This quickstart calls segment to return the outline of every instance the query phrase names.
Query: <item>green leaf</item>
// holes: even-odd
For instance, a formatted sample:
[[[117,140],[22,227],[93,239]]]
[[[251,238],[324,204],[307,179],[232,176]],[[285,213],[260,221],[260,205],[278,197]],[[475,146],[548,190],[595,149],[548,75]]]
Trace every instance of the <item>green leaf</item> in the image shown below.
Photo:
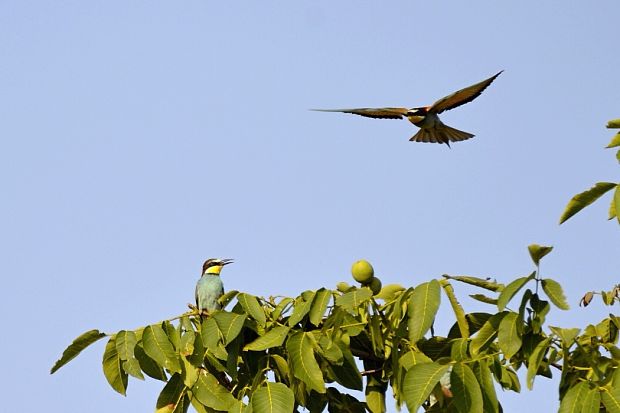
[[[328,305],[332,295],[331,291],[324,288],[320,288],[316,293],[309,314],[309,319],[312,324],[318,327],[322,321],[323,317]]]
[[[509,367],[505,366],[501,366],[501,378],[500,383],[504,389],[509,389],[514,391],[518,393],[521,389],[519,379],[515,371]]]
[[[288,363],[285,358],[277,354],[270,354],[269,357],[273,364],[271,364],[273,370],[275,374],[278,381],[290,381],[290,372],[289,368]]]
[[[217,323],[213,317],[209,317],[208,319],[202,321],[201,330],[201,337],[203,342],[205,346],[211,350],[215,348],[220,340],[220,331]]]
[[[403,286],[399,284],[390,284],[383,286],[379,293],[374,298],[379,299],[386,301],[390,301],[395,299],[401,292],[405,290]]]
[[[469,326],[466,317],[465,312],[462,307],[455,295],[454,290],[451,284],[445,280],[442,280],[441,284],[443,288],[444,292],[448,298],[456,318],[458,327],[460,332],[460,336],[464,338],[469,338],[470,333],[469,330]]]
[[[451,359],[455,361],[462,361],[468,358],[468,354],[469,340],[465,338],[458,338],[453,340],[451,344]]]
[[[606,147],[607,148],[611,148],[620,146],[620,133],[617,133]]]
[[[536,244],[532,244],[528,246],[528,250],[532,259],[536,266],[538,266],[541,259],[545,256],[552,251],[553,247],[551,246],[543,246]]]
[[[240,303],[246,313],[250,315],[253,319],[257,321],[259,325],[264,326],[266,322],[266,316],[264,311],[262,307],[259,303],[257,298],[252,295],[244,293],[240,293],[237,297],[238,302]]]
[[[116,335],[116,348],[119,356],[122,360],[126,360],[134,358],[134,348],[137,343],[137,339],[135,334],[133,331],[129,331],[121,330]]]
[[[473,334],[481,329],[485,323],[489,320],[493,314],[481,312],[474,312],[466,314],[466,319],[467,319],[470,331],[470,334]]]
[[[583,405],[581,413],[599,413],[600,409],[601,399],[601,394],[598,388],[594,388],[589,390],[585,397],[583,401]]]
[[[192,395],[190,399],[191,404],[194,409],[195,409],[197,413],[216,413],[213,409],[205,407],[202,403],[199,402],[197,398]]]
[[[183,403],[186,391],[186,388],[180,375],[181,374],[175,373],[161,391],[156,403],[156,413],[173,413],[178,406]]]
[[[139,363],[134,354],[134,349],[137,343],[136,335],[134,331],[129,331],[121,330],[116,335],[116,347],[123,369],[132,376],[139,379],[144,380],[144,377],[141,371]]]
[[[499,325],[498,338],[498,343],[500,348],[503,352],[504,356],[507,360],[517,353],[521,347],[522,341],[519,330],[521,321],[518,314],[514,312],[509,312],[501,321]]]
[[[295,403],[295,399],[293,391],[284,384],[268,382],[265,386],[258,388],[252,395],[251,403],[253,413],[282,413],[293,412]]]
[[[281,346],[285,339],[289,331],[289,327],[283,326],[276,326],[270,330],[264,335],[259,337],[255,340],[244,347],[244,351],[262,351],[270,348],[277,347]]]
[[[334,387],[328,388],[327,397],[329,400],[329,406],[328,411],[331,413],[365,413],[367,412],[365,404],[361,402],[351,395],[341,393]],[[314,413],[323,411],[324,410],[310,410]]]
[[[616,213],[616,216],[619,223],[620,223],[620,215],[616,211],[620,211],[620,186],[619,184],[616,188],[613,199],[614,210]],[[619,153],[620,155],[620,150]],[[620,162],[620,157],[619,160]]]
[[[487,348],[494,340],[497,337],[499,326],[504,316],[506,316],[507,312],[502,312],[494,315],[489,318],[478,331],[472,340],[470,346],[470,352],[474,355],[480,354],[480,352]]]
[[[60,368],[78,355],[87,347],[102,338],[106,336],[106,334],[99,331],[100,330],[93,329],[82,334],[75,339],[64,351],[60,359],[56,361],[50,372],[51,375]]]
[[[616,211],[615,195],[617,194],[618,188],[616,188],[616,194],[614,194],[614,198],[611,201],[608,214],[608,220],[619,217]],[[618,159],[620,163],[620,149],[618,152]]]
[[[561,285],[557,282],[551,279],[542,279],[542,287],[544,291],[550,300],[554,305],[560,309],[564,310],[568,310],[569,306],[567,302]]]
[[[602,400],[603,404],[607,410],[608,413],[620,413],[620,389],[617,385],[612,387],[609,389],[605,388],[603,392],[601,392]]]
[[[233,406],[229,408],[227,413],[252,413],[252,407],[244,404],[241,400],[235,400]]]
[[[486,303],[486,304],[497,305],[498,301],[496,298],[492,298],[487,296],[483,294],[470,294],[469,296],[474,299],[481,302]]]
[[[191,404],[191,402],[190,398],[187,393],[185,393],[182,398],[176,406],[176,407],[172,413],[187,413],[188,409]]]
[[[158,365],[155,361],[146,354],[141,344],[139,342],[134,349],[134,353],[139,363],[140,369],[149,376],[157,380],[166,381],[167,377],[162,367]]]
[[[194,353],[195,345],[196,335],[193,329],[185,331],[181,337],[179,352],[181,355],[188,356]]]
[[[372,413],[385,413],[386,411],[385,396],[386,384],[379,379],[371,375],[367,377],[367,382],[365,390],[366,402],[367,409]]]
[[[126,395],[126,391],[128,382],[128,374],[122,369],[121,362],[116,349],[116,335],[110,336],[110,338],[106,346],[103,357],[103,368],[104,374],[108,382],[114,390],[123,395]]]
[[[531,390],[533,386],[534,379],[542,362],[551,342],[551,338],[546,338],[539,343],[534,350],[528,360],[528,366],[526,379],[527,387]]]
[[[484,324],[491,316],[491,314],[485,313],[469,313],[465,315],[465,317],[468,324],[468,328],[470,333],[470,337],[474,335]],[[460,338],[460,333],[459,328],[456,322],[450,329],[448,334],[448,338]]]
[[[497,305],[499,311],[503,311],[507,305],[517,292],[531,280],[535,279],[536,273],[532,272],[529,276],[517,278],[506,286],[499,296]]]
[[[363,390],[363,383],[361,374],[359,371],[354,358],[351,353],[348,346],[338,340],[336,343],[340,349],[343,356],[343,361],[341,365],[332,365],[331,367],[337,382],[343,386],[347,387],[347,388],[360,391]]]
[[[368,410],[372,413],[385,413],[385,393],[379,390],[374,387],[369,387],[367,386],[365,391],[366,395],[366,405]]]
[[[533,299],[534,294],[531,289],[527,288],[521,297],[521,302],[519,308],[519,317],[521,320],[525,320],[525,316],[526,310],[526,308],[529,313],[529,309],[527,306]]]
[[[423,338],[426,333],[431,327],[440,304],[440,284],[436,279],[432,281],[420,284],[414,290],[410,297],[408,305],[408,312],[409,318],[408,322],[409,340],[414,343]]]
[[[196,382],[198,378],[199,369],[190,363],[185,357],[181,357],[182,365],[182,371],[181,376],[186,387],[191,388]]]
[[[343,361],[343,353],[340,348],[328,335],[322,335],[318,337],[317,336],[319,345],[318,349],[320,354],[333,365],[341,365]]]
[[[549,302],[545,300],[541,300],[537,294],[532,294],[530,301],[531,308],[535,311],[535,316],[532,320],[531,324],[534,331],[537,332],[541,330],[544,323],[546,315],[548,314],[551,308]]]
[[[295,301],[294,308],[293,312],[288,321],[288,325],[292,327],[299,323],[310,311],[315,293],[311,292],[307,300],[302,298],[303,297],[298,297]]]
[[[384,349],[384,339],[382,329],[381,321],[381,317],[377,314],[370,316],[370,319],[368,325],[370,329],[370,336],[372,347],[373,353],[378,356],[383,357]]]
[[[213,318],[216,322],[218,327],[222,334],[225,346],[227,345],[235,339],[242,329],[247,316],[245,315],[220,311],[213,314]]]
[[[562,215],[559,223],[561,224],[583,209],[591,204],[604,194],[617,186],[617,184],[608,182],[598,182],[591,188],[574,196],[569,202]]]
[[[228,357],[226,360],[226,370],[233,380],[237,380],[241,348],[242,339],[243,339],[242,335],[238,335],[227,347]]]
[[[289,305],[295,301],[292,298],[288,297],[284,297],[276,306],[273,311],[272,310],[271,316],[274,320],[278,320],[282,314]],[[288,312],[288,310],[285,311]]]
[[[201,370],[195,385],[191,388],[194,395],[203,405],[216,410],[227,410],[232,406],[233,406],[236,400],[230,392],[224,387],[223,387],[215,377],[203,369]]]
[[[167,335],[161,326],[157,325],[150,325],[145,328],[142,339],[144,350],[150,358],[157,362],[158,365],[167,369],[171,372],[181,372],[181,368],[179,359]]]
[[[620,119],[609,120],[606,127],[612,129],[620,129]]]
[[[221,341],[222,335],[217,323],[213,317],[209,317],[208,319],[202,321],[201,332],[201,338],[209,354],[216,357],[221,360],[226,360],[228,356],[224,346]]]
[[[548,327],[560,338],[562,342],[562,346],[566,349],[570,348],[574,342],[580,331],[580,328],[562,328],[552,326]]]
[[[443,365],[433,362],[433,363],[414,364],[406,373],[403,383],[402,392],[408,408],[409,412],[417,412],[419,408],[429,396],[434,387],[449,367],[448,365]]]
[[[178,349],[180,345],[180,328],[178,329],[168,320],[162,322],[162,327],[168,337],[169,340],[172,344],[174,349]]]
[[[354,290],[337,297],[335,302],[336,306],[342,307],[342,308],[350,311],[354,311],[362,304],[368,301],[372,296],[372,291],[368,288],[359,288]]]
[[[228,303],[230,303],[239,292],[236,290],[232,290],[227,292],[220,297],[218,299],[218,303],[220,303],[222,310],[226,307]]]
[[[588,382],[578,382],[577,384],[569,388],[565,394],[561,401],[560,406],[558,413],[581,413],[586,392],[588,392]],[[598,413],[598,407],[597,410]]]
[[[136,358],[133,358],[128,360],[122,360],[121,363],[123,370],[132,376],[140,380],[144,380],[144,376],[142,373],[139,362]]]
[[[316,343],[311,333],[305,332],[298,332],[291,335],[287,341],[286,348],[289,354],[289,358],[292,368],[292,372],[294,376],[302,381],[307,385],[309,390],[312,389],[320,393],[326,393],[325,385],[322,373],[314,355],[314,350]]]
[[[489,279],[485,279],[476,277],[468,276],[451,276],[444,273],[443,277],[449,279],[457,280],[458,281],[478,287],[489,290],[495,292],[501,291],[504,287],[504,285],[496,282]]]
[[[454,397],[454,403],[458,411],[462,413],[483,413],[483,399],[479,384],[472,370],[466,365],[462,363],[456,363],[453,367],[450,377],[451,391]]]
[[[432,363],[432,359],[431,359],[419,350],[413,350],[413,349],[400,357],[399,364],[406,370],[408,370],[415,365],[420,364],[428,363]]]
[[[480,360],[474,363],[473,370],[482,392],[483,402],[483,411],[486,413],[499,413],[499,405],[492,376],[486,360]]]

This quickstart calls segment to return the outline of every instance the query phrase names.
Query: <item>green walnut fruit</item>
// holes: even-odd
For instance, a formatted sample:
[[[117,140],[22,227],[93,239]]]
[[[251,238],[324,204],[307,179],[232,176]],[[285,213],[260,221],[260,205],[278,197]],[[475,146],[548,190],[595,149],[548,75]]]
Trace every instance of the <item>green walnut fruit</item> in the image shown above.
[[[336,286],[337,290],[344,293],[345,292],[351,287],[348,283],[344,282],[338,282]]]
[[[373,267],[368,261],[364,260],[359,260],[354,263],[351,269],[352,277],[358,282],[365,284],[369,283],[373,279],[374,273]]]
[[[379,278],[375,277],[373,277],[370,282],[367,286],[371,289],[371,290],[374,296],[375,295],[379,294],[382,288],[382,284]]]

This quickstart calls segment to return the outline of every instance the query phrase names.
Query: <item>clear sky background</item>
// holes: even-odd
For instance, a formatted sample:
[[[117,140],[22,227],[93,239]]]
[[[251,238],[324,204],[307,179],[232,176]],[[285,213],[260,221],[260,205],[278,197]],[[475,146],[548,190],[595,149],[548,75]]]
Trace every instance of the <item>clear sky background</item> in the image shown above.
[[[54,1],[3,0],[0,4],[0,122],[1,244],[3,284],[0,308],[6,322],[0,345],[3,356],[2,411],[53,412],[152,411],[162,383],[130,381],[126,399],[108,387],[101,370],[102,341],[51,377],[48,370],[72,339],[93,327],[108,332],[131,329],[182,313],[191,300],[204,258],[231,257],[237,261],[223,271],[225,286],[259,295],[290,295],[350,280],[350,264],[361,257],[372,262],[382,282],[415,285],[445,273],[495,277],[503,283],[533,271],[526,247],[531,243],[553,245],[556,250],[541,263],[542,274],[560,281],[573,308],[569,312],[551,311],[550,324],[579,328],[605,317],[609,310],[597,302],[585,310],[576,306],[585,290],[610,288],[618,279],[620,227],[606,220],[609,196],[559,227],[558,219],[569,198],[598,181],[620,181],[614,152],[603,149],[614,133],[603,128],[607,120],[620,117],[618,79],[618,0],[603,0],[592,3],[557,1],[492,2],[348,1],[243,2],[183,1]],[[407,142],[417,129],[406,121],[368,119],[351,115],[311,112],[309,108],[426,105],[447,94],[488,77],[502,69],[506,71],[476,101],[442,115],[443,122],[477,136],[452,146]],[[499,393],[506,412],[554,410],[557,406],[557,382],[538,377],[533,392]],[[467,312],[486,309],[465,296],[471,290],[456,286]],[[445,333],[451,318],[438,319],[438,333]]]

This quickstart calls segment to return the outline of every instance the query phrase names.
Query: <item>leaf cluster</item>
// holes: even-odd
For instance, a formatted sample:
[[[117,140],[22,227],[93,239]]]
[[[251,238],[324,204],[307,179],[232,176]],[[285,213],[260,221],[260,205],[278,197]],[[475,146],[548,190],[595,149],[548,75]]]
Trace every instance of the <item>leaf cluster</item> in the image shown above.
[[[603,195],[608,192],[615,189],[609,208],[608,219],[610,220],[616,218],[620,225],[620,195],[620,183],[606,182],[597,182],[594,186],[587,190],[574,196],[569,202],[564,211],[560,219],[561,224],[586,207],[590,205]],[[613,148],[620,147],[620,131],[612,139],[606,148]],[[616,119],[608,122],[607,128],[614,129],[620,129],[620,119]],[[620,163],[620,148],[616,153],[616,158]]]
[[[52,369],[52,374],[97,340],[108,337],[103,356],[103,372],[112,389],[126,395],[129,375],[142,381],[146,376],[166,382],[156,402],[156,413],[186,412],[191,404],[199,412],[292,412],[304,408],[311,412],[386,412],[386,389],[391,388],[397,407],[405,405],[409,411],[450,412],[502,412],[495,388],[520,392],[521,386],[517,371],[526,369],[526,386],[531,389],[537,376],[551,377],[553,369],[560,372],[561,411],[580,412],[598,411],[598,406],[611,406],[620,401],[619,350],[616,346],[620,320],[613,316],[583,330],[550,327],[545,331],[545,318],[553,306],[566,311],[568,305],[560,284],[552,279],[540,277],[539,262],[553,248],[533,244],[528,248],[536,269],[529,276],[520,277],[506,285],[477,277],[444,275],[443,279],[429,281],[407,289],[398,285],[386,285],[377,296],[367,287],[341,286],[339,290],[322,289],[304,292],[296,297],[258,297],[233,290],[221,299],[225,306],[237,299],[230,311],[223,310],[204,316],[193,310],[178,317],[134,330],[124,330],[108,335],[95,330],[84,333],[68,347]],[[457,299],[452,282],[464,283],[478,287],[484,292],[470,296],[491,306],[492,311],[467,313]],[[440,306],[442,290],[457,320],[445,336],[435,334],[433,323]],[[365,392],[363,401],[341,392],[343,388]],[[518,307],[509,307],[516,300]]]

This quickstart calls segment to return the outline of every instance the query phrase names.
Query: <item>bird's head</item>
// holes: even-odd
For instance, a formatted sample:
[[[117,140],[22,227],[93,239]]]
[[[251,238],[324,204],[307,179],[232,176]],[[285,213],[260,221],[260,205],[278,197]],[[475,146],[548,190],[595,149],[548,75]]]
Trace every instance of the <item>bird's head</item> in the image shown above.
[[[206,274],[219,275],[223,267],[233,262],[233,259],[226,259],[212,258],[206,260],[203,265],[203,269],[202,274]]]
[[[427,114],[428,112],[429,107],[417,107],[419,108],[414,108],[410,109],[407,113],[407,116],[423,116]]]

